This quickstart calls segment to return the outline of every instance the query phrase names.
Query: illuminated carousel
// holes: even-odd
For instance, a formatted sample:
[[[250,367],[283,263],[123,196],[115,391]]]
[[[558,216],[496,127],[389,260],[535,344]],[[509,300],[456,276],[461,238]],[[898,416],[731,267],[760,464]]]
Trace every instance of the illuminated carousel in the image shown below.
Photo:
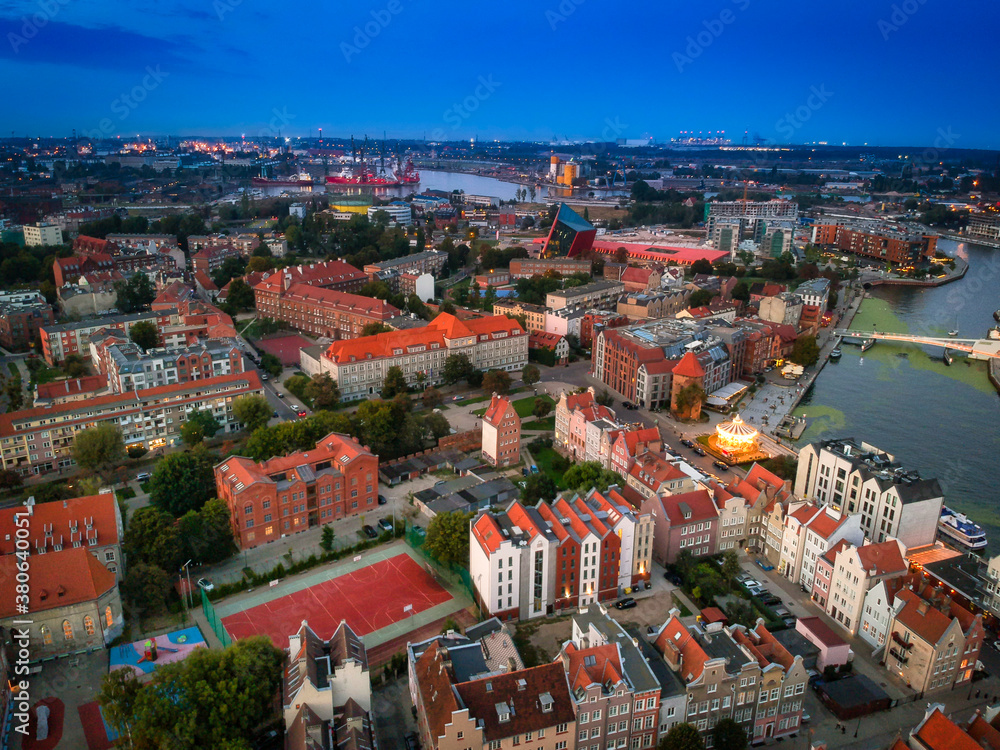
[[[770,457],[761,450],[758,442],[759,434],[758,430],[747,424],[737,414],[731,421],[720,423],[716,428],[715,433],[708,437],[708,445],[710,450],[728,463],[734,464],[763,459]]]

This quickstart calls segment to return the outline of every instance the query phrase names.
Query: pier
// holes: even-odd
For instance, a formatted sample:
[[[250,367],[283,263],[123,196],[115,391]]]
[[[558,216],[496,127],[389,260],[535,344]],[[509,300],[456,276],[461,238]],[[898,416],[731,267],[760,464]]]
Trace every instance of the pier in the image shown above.
[[[941,338],[919,335],[888,333],[870,331],[836,330],[836,334],[845,339],[858,339],[862,341],[873,340],[882,340],[921,344],[945,348],[954,351],[961,351],[969,354],[970,359],[985,360],[1000,360],[1000,339],[967,339],[948,337]]]

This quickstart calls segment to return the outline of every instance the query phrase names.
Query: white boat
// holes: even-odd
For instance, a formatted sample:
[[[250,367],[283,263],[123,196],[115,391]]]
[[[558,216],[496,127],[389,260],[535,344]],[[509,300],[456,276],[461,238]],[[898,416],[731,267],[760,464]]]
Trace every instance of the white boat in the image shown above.
[[[957,329],[955,329],[948,332],[948,336],[953,337],[954,337],[958,336],[959,332]]]
[[[985,530],[965,515],[954,511],[946,506],[942,506],[938,527],[938,533],[947,540],[967,550],[974,551],[985,549],[988,543]]]

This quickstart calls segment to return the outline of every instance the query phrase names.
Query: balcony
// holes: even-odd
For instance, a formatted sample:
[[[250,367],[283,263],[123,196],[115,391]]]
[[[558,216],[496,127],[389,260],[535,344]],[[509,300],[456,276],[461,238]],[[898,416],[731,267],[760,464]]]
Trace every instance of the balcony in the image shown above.
[[[908,663],[908,659],[903,652],[899,651],[895,648],[891,648],[889,653],[902,664],[905,665]]]
[[[905,651],[909,651],[913,647],[913,643],[911,642],[904,641],[897,631],[893,631],[892,636],[893,641],[902,649]]]

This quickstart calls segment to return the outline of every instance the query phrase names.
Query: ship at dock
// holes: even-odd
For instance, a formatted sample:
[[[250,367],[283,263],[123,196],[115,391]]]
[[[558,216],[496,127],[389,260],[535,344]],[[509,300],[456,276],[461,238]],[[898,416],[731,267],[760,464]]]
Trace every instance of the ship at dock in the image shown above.
[[[352,136],[351,145],[351,162],[339,174],[326,176],[326,184],[332,186],[355,187],[376,187],[385,188],[417,185],[420,181],[420,176],[409,156],[405,160],[397,153],[394,166],[387,168],[383,145],[378,159],[368,159],[368,138],[360,149],[356,149]]]
[[[978,552],[986,548],[988,543],[985,530],[978,524],[974,522],[965,515],[955,511],[946,506],[942,506],[941,514],[938,525],[938,534],[946,541],[967,551]]]
[[[301,172],[289,178],[282,178],[252,177],[251,184],[255,187],[311,187],[315,184],[312,176],[306,172]]]

